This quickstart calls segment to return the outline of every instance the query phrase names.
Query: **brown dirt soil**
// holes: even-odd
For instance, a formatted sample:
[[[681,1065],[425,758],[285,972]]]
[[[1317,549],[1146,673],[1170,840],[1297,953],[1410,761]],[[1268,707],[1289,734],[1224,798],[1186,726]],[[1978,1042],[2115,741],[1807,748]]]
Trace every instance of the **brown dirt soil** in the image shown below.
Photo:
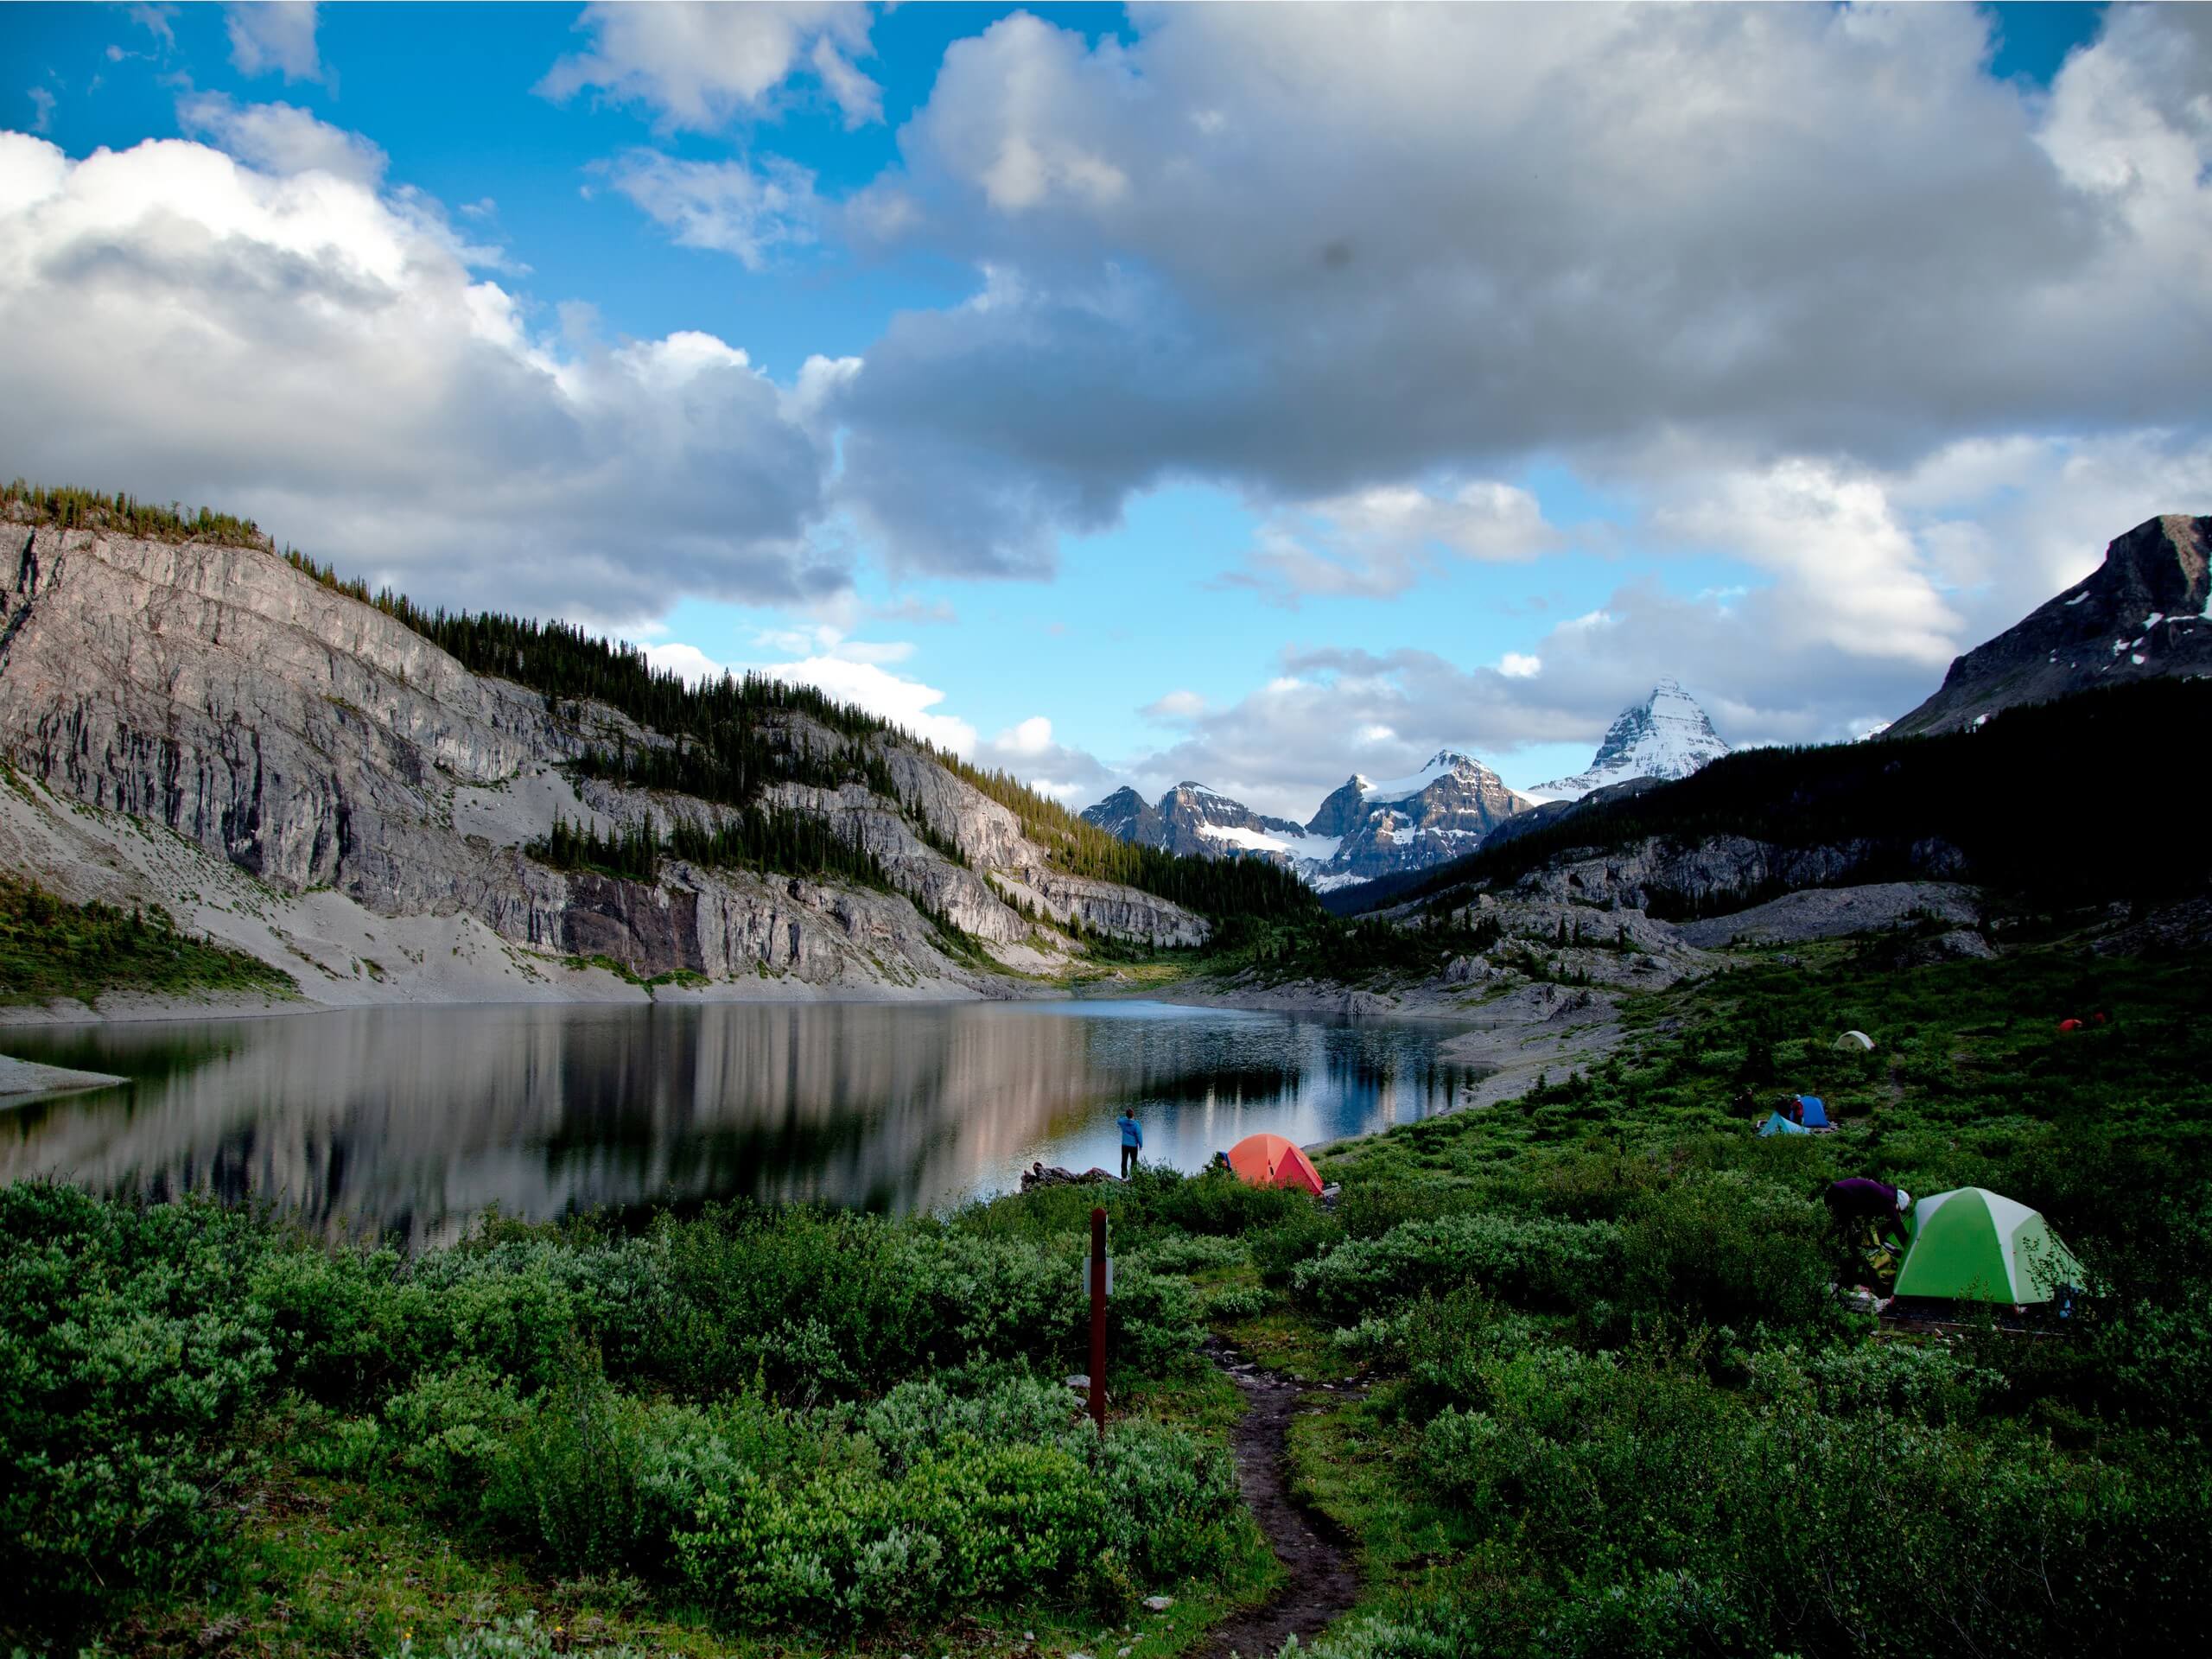
[[[1248,1406],[1231,1438],[1243,1495],[1287,1575],[1287,1583],[1264,1604],[1234,1615],[1215,1628],[1193,1659],[1272,1659],[1293,1635],[1307,1643],[1354,1605],[1361,1585],[1346,1538],[1329,1518],[1297,1500],[1290,1491],[1287,1440],[1291,1422],[1300,1410],[1306,1390],[1297,1382],[1260,1367],[1215,1338],[1205,1344],[1207,1355],[1243,1392]]]

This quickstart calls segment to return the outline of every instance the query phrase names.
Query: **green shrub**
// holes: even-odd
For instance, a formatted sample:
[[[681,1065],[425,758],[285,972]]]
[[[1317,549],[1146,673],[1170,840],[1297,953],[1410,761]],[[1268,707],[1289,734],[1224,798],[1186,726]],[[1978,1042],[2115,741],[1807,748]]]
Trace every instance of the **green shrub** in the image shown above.
[[[254,1272],[251,1294],[270,1316],[272,1345],[283,1379],[317,1400],[341,1404],[366,1399],[390,1378],[410,1376],[420,1361],[420,1325],[427,1310],[412,1310],[402,1258],[393,1250],[330,1249],[301,1241],[264,1255]]]
[[[1021,1376],[972,1394],[961,1394],[938,1378],[901,1383],[865,1410],[861,1424],[880,1451],[887,1469],[896,1474],[954,1442],[1053,1444],[1073,1426],[1080,1410],[1077,1397],[1064,1385]]]
[[[22,1183],[0,1189],[0,1580],[12,1587],[0,1625],[22,1618],[32,1630],[72,1624],[117,1592],[164,1586],[193,1570],[232,1510],[219,1500],[242,1465],[231,1431],[264,1393],[276,1368],[265,1319],[245,1294],[266,1231],[253,1217],[200,1201],[142,1209],[97,1200],[69,1187]]]
[[[1341,1319],[1427,1291],[1445,1292],[1463,1284],[1475,1284],[1510,1301],[1566,1307],[1606,1293],[1620,1276],[1623,1251],[1621,1230],[1608,1223],[1573,1223],[1486,1212],[1402,1224],[1378,1238],[1353,1240],[1296,1270],[1297,1293],[1321,1310]]]
[[[381,1423],[373,1416],[342,1416],[308,1402],[291,1416],[287,1440],[292,1456],[302,1469],[310,1473],[347,1478],[366,1478],[389,1461],[391,1449]]]
[[[598,1369],[597,1356],[578,1353],[561,1382],[540,1395],[514,1435],[511,1456],[503,1460],[492,1503],[496,1512],[532,1534],[551,1560],[570,1574],[654,1565],[673,1519],[654,1498],[668,1496],[670,1482],[655,1480],[649,1466],[668,1440],[694,1426],[679,1414],[670,1421],[651,1406],[611,1389]]]
[[[1210,1322],[1217,1323],[1249,1319],[1261,1313],[1268,1306],[1269,1297],[1261,1287],[1247,1284],[1225,1287],[1210,1294],[1203,1304],[1203,1316]]]
[[[1159,1221],[1193,1234],[1223,1236],[1249,1234],[1313,1210],[1311,1195],[1292,1189],[1260,1186],[1246,1183],[1232,1173],[1216,1166],[1193,1176],[1164,1185],[1154,1203]]]
[[[1103,1439],[1091,1441],[1088,1429],[1075,1432],[1076,1447],[1089,1456],[1102,1507],[1105,1547],[1134,1573],[1140,1585],[1160,1586],[1205,1571],[1229,1553],[1228,1530],[1241,1507],[1234,1464],[1226,1453],[1179,1429],[1140,1418],[1115,1423]]]
[[[1334,1248],[1344,1236],[1341,1222],[1300,1194],[1300,1205],[1271,1224],[1250,1235],[1248,1242],[1250,1256],[1263,1281],[1272,1287],[1289,1285],[1302,1266]]]
[[[1616,1142],[1602,1141],[1577,1146],[1542,1166],[1536,1183],[1538,1202],[1550,1213],[1576,1220],[1618,1220],[1637,1201],[1667,1184],[1673,1177],[1663,1163],[1644,1152],[1630,1151]]]
[[[1166,1274],[1186,1274],[1243,1265],[1249,1260],[1246,1247],[1239,1239],[1201,1234],[1173,1234],[1153,1241],[1122,1256],[1122,1262],[1137,1262],[1154,1272]]]
[[[1009,1591],[1046,1592],[1066,1586],[1102,1544],[1096,1496],[1083,1462],[1058,1448],[1018,1446],[958,1448],[921,1459],[894,1479],[855,1467],[836,1470],[785,1485],[743,1474],[732,1484],[702,1495],[695,1529],[677,1531],[675,1545],[683,1573],[699,1592],[746,1623],[831,1630],[894,1618],[923,1618],[950,1606],[997,1598]]]
[[[1409,1304],[1373,1333],[1371,1339],[1394,1351],[1403,1365],[1414,1401],[1432,1409],[1446,1404],[1479,1405],[1489,1398],[1489,1370],[1508,1358],[1558,1345],[1561,1338],[1540,1326],[1535,1319],[1505,1308],[1477,1287],[1463,1287],[1440,1298],[1427,1295]]]
[[[421,1479],[434,1506],[466,1516],[497,1502],[510,1481],[517,1442],[531,1413],[511,1378],[474,1360],[453,1369],[424,1373],[410,1388],[389,1398],[382,1411],[397,1464]]]
[[[1237,1506],[1233,1468],[1225,1455],[1179,1431],[1140,1419],[1114,1424],[1103,1440],[1069,1422],[1071,1402],[1036,1383],[1014,1382],[967,1400],[924,1383],[894,1393],[866,1415],[880,1454],[826,1468],[740,1469],[700,1492],[694,1524],[677,1529],[674,1544],[681,1571],[697,1592],[744,1623],[839,1630],[890,1620],[929,1618],[958,1606],[1013,1596],[1096,1592],[1101,1576],[1167,1582],[1217,1558]]]
[[[1587,1655],[1706,1651],[1906,1654],[1924,1651],[1929,1630],[1942,1627],[1979,1651],[2067,1653],[2128,1628],[2158,1646],[2207,1557],[2202,1452],[2192,1447],[2172,1467],[2129,1477],[2094,1461],[2062,1457],[2045,1440],[2012,1429],[1970,1431],[1958,1423],[1977,1381],[1943,1362],[1777,1352],[1754,1357],[1752,1390],[1739,1396],[1708,1384],[1694,1354],[1589,1355],[1559,1347],[1491,1359],[1465,1391],[1471,1407],[1440,1412],[1421,1440],[1421,1478],[1473,1534],[1511,1538],[1549,1586],[1542,1651]]]
[[[1346,1235],[1353,1238],[1376,1238],[1407,1222],[1431,1220],[1479,1207],[1482,1195],[1464,1187],[1435,1180],[1380,1179],[1354,1181],[1344,1185],[1336,1211]]]
[[[1808,1392],[1822,1412],[1843,1417],[1877,1417],[1885,1414],[1934,1425],[1969,1424],[1981,1414],[1985,1402],[2005,1385],[2002,1375],[1974,1365],[1970,1357],[1944,1347],[1893,1341],[1838,1344],[1808,1354],[1795,1346],[1761,1351],[1749,1363],[1751,1396],[1773,1402],[1789,1394]]]
[[[1695,1173],[1635,1200],[1622,1234],[1626,1274],[1621,1294],[1629,1305],[1685,1322],[1748,1326],[1755,1323],[1813,1328],[1834,1323],[1836,1303],[1831,1292],[1825,1210],[1819,1204],[1738,1170]]]
[[[1313,1659],[1470,1659],[1471,1656],[1510,1650],[1497,1643],[1497,1621],[1457,1605],[1432,1599],[1428,1605],[1353,1614],[1327,1630],[1309,1649]]]

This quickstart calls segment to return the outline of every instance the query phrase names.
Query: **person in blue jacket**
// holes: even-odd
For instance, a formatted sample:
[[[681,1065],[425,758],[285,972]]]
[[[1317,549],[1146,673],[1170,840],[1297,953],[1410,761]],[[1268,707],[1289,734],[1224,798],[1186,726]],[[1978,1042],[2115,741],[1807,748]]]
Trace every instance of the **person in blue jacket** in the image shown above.
[[[1141,1126],[1130,1110],[1125,1108],[1116,1122],[1121,1135],[1121,1179],[1127,1180],[1137,1165],[1139,1153],[1144,1142]]]

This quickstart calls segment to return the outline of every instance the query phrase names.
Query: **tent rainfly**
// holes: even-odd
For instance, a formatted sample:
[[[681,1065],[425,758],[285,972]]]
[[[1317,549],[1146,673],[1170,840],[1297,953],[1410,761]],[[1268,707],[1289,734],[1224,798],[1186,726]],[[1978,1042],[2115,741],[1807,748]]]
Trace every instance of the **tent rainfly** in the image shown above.
[[[1324,1186],[1313,1164],[1301,1149],[1281,1135],[1255,1133],[1239,1141],[1227,1154],[1232,1169],[1240,1179],[1250,1185],[1300,1188],[1319,1197]]]
[[[1757,1132],[1759,1136],[1807,1135],[1811,1133],[1807,1128],[1783,1116],[1778,1112],[1773,1112],[1758,1128]]]
[[[1976,1186],[1923,1196],[1915,1205],[1910,1224],[1911,1239],[1894,1286],[1897,1295],[2019,1305],[2049,1302],[2062,1286],[2085,1287],[2087,1272],[2057,1237],[2041,1214],[2013,1200]]]
[[[1846,1050],[1871,1051],[1874,1046],[1873,1040],[1866,1033],[1854,1029],[1847,1031],[1840,1036],[1833,1046],[1836,1050]]]

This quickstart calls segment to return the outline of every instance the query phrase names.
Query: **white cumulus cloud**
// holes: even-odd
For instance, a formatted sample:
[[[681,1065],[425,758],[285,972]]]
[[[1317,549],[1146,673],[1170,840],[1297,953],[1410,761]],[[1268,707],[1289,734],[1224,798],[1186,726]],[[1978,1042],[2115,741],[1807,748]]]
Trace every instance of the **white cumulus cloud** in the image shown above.
[[[309,111],[282,102],[242,105],[220,93],[189,93],[177,105],[179,124],[186,133],[201,137],[246,164],[273,175],[286,175],[319,170],[372,188],[381,182],[388,162],[383,149],[360,135],[323,122]]]
[[[810,545],[830,455],[823,435],[786,417],[787,389],[759,372],[742,350],[702,332],[611,343],[586,332],[540,330],[523,300],[487,276],[432,200],[375,187],[372,149],[293,111],[208,104],[202,124],[253,159],[191,142],[160,141],[75,160],[37,137],[0,132],[0,446],[25,474],[245,512],[283,538],[429,601],[589,615],[612,626],[659,613],[680,591],[802,606],[844,589],[849,567]]]
[[[1536,458],[1601,468],[1663,434],[1762,484],[1761,496],[1694,510],[1753,523],[1788,512],[1785,462],[1813,468],[1832,529],[1853,518],[1844,482],[1972,439],[2203,429],[2212,344],[2211,35],[2197,8],[2117,8],[2044,94],[1990,73],[1990,19],[1968,7],[1145,7],[1130,38],[1084,35],[1019,14],[950,48],[930,99],[900,134],[901,163],[856,197],[844,228],[965,258],[976,274],[976,302],[898,317],[844,393],[846,496],[894,555],[921,569],[1025,575],[1050,570],[1058,536],[1112,524],[1130,496],[1171,479],[1212,480],[1260,506],[1269,525],[1244,574],[1281,594],[1400,593],[1437,557],[1512,558],[1545,550],[1541,519],[1494,481],[1470,499],[1422,480],[1501,480]],[[1893,627],[1922,653],[1944,632],[1944,601],[1922,586],[1885,599],[1839,579],[1819,592],[1864,639]]]
[[[770,157],[758,169],[741,162],[715,162],[683,161],[651,150],[632,150],[605,168],[613,185],[653,219],[669,229],[678,245],[730,252],[749,270],[762,270],[775,248],[813,242],[817,212],[811,175],[788,162]]]
[[[316,41],[317,6],[302,0],[252,0],[224,7],[232,64],[249,77],[276,71],[289,80],[319,80],[324,77]],[[132,11],[167,41],[171,39],[166,20],[156,8],[138,7]]]
[[[814,686],[830,696],[855,705],[925,740],[964,756],[976,747],[977,732],[969,721],[937,711],[946,694],[923,683],[895,675],[879,664],[840,656],[817,655],[798,660],[768,664],[761,671],[777,679]]]
[[[561,59],[544,77],[538,90],[558,100],[591,88],[619,100],[645,103],[670,127],[710,130],[764,106],[799,69],[810,69],[849,127],[881,119],[880,89],[854,64],[868,53],[869,9],[834,0],[796,0],[782,4],[718,4],[676,0],[658,4],[594,4],[586,7],[579,25],[593,38],[588,49]]]

